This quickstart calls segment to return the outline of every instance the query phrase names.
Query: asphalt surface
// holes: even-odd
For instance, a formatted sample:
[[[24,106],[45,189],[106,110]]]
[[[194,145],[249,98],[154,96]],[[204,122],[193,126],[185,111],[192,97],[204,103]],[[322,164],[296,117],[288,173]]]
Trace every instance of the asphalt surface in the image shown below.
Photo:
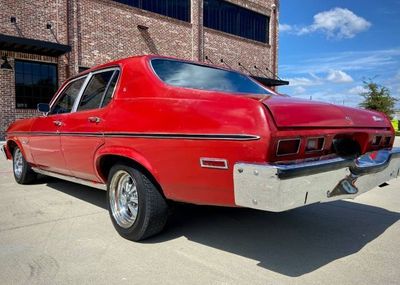
[[[389,186],[372,190],[354,200],[313,205],[283,213],[270,213],[252,210],[193,206],[177,206],[168,226],[163,233],[142,243],[131,242],[121,238],[113,228],[106,209],[106,192],[55,179],[45,178],[34,185],[22,186],[15,183],[11,170],[11,163],[0,157],[0,284],[322,284],[400,284],[400,179],[391,182]]]

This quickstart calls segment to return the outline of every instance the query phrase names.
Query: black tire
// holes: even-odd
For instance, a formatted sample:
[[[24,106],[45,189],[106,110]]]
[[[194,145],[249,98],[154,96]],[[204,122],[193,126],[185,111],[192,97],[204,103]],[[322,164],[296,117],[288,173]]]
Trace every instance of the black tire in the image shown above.
[[[27,162],[21,151],[18,147],[15,147],[13,154],[13,172],[15,180],[18,184],[29,184],[33,182],[37,179],[37,175],[31,168],[31,167]]]
[[[110,171],[108,179],[107,192],[107,203],[110,216],[113,224],[118,233],[125,238],[134,241],[139,241],[145,239],[158,233],[163,229],[167,221],[168,215],[168,207],[167,202],[146,174],[136,168],[123,164],[113,165]],[[122,186],[123,182],[126,182],[128,186]],[[126,192],[125,187],[131,190]],[[130,189],[137,189],[135,191]]]

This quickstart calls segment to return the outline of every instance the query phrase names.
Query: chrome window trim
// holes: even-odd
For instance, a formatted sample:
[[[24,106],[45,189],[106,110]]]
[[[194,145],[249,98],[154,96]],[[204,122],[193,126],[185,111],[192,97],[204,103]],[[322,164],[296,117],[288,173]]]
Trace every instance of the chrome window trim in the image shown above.
[[[111,99],[113,98],[117,89],[118,84],[121,77],[121,72],[120,68],[116,68],[109,83],[107,88],[109,88],[109,84],[111,84],[111,81],[115,78],[113,77],[117,76],[116,82],[114,88],[112,92]],[[103,106],[104,101],[105,97],[105,93],[104,95],[100,106],[100,108],[104,108],[106,106]],[[116,76],[116,72],[118,71],[118,73]],[[111,100],[110,101],[111,103]]]
[[[83,94],[89,82],[92,77],[92,72],[90,72],[87,76],[87,77],[82,85],[77,97],[75,100],[72,108],[70,114],[75,113],[79,104]]]
[[[164,85],[170,87],[178,88],[182,88],[191,90],[211,92],[218,92],[243,95],[249,94],[253,94],[266,96],[273,95],[278,95],[274,92],[273,92],[254,79],[253,79],[248,75],[239,71],[218,66],[212,65],[208,65],[203,63],[199,63],[193,62],[189,60],[183,60],[171,58],[153,57],[148,60],[149,65],[155,77]],[[266,94],[252,93],[241,92],[223,91],[218,91],[206,89],[201,89],[182,86],[178,86],[172,85],[162,80],[155,70],[153,66],[153,60],[162,60],[179,62],[189,64],[200,66],[202,67],[215,69],[230,72],[234,72],[244,76],[263,89],[267,92]]]
[[[306,143],[305,146],[305,153],[313,153],[323,151],[325,146],[326,140],[324,136],[321,136],[317,137],[307,137]],[[309,151],[306,150],[308,141],[310,139],[318,139],[321,138],[323,139],[323,143],[321,149]]]
[[[51,111],[55,103],[56,104],[67,87],[69,87],[72,83],[85,77],[87,77],[82,85],[77,97],[74,103],[73,107],[69,113],[64,113],[64,114],[68,114],[76,112],[77,110],[78,105],[81,99],[82,95],[88,84],[93,75],[99,73],[113,70],[117,70],[121,73],[120,67],[116,66],[118,67],[113,66],[115,67],[110,67],[102,69],[95,70],[85,74],[72,79],[62,88],[50,103],[49,105]],[[115,93],[116,88],[114,88],[112,98],[114,95],[114,91]],[[57,115],[56,114],[51,114],[50,112],[49,116],[53,115]],[[119,79],[118,77],[117,82],[117,84]],[[63,114],[58,114],[58,115],[62,115]]]
[[[94,75],[98,74],[103,72],[114,71],[112,75],[111,76],[110,80],[112,80],[115,73],[115,70],[119,70],[119,67],[109,67],[111,68],[106,68],[92,71],[87,74],[88,77],[87,78],[83,84],[81,89],[76,100],[75,99],[74,105],[70,113],[80,112],[78,110],[79,104],[81,101],[83,94],[85,91],[89,83]],[[99,105],[97,109],[99,109],[102,107]],[[91,109],[91,110],[95,110],[95,109]],[[85,110],[83,111],[87,111],[89,110]]]
[[[299,152],[301,145],[301,138],[289,138],[287,139],[282,139],[278,140],[278,145],[277,143],[276,151],[275,155],[278,157],[294,155],[297,155]],[[278,154],[279,146],[281,141],[291,141],[293,140],[298,140],[299,142],[298,149],[297,147],[297,152],[293,153],[285,154]]]
[[[60,97],[64,92],[66,88],[70,86],[72,83],[85,77],[87,77],[88,77],[90,73],[89,74],[85,74],[81,76],[71,79],[58,93],[55,97],[50,103],[49,105],[50,113],[49,111],[49,116],[54,115],[63,115],[61,114],[52,114],[51,112],[54,105],[55,104],[59,101]],[[70,112],[69,113],[73,113],[72,112],[73,107]],[[85,83],[87,79],[88,78],[86,78],[84,82]],[[74,106],[76,101],[76,99],[74,102]],[[64,113],[64,114],[68,114],[68,113]]]

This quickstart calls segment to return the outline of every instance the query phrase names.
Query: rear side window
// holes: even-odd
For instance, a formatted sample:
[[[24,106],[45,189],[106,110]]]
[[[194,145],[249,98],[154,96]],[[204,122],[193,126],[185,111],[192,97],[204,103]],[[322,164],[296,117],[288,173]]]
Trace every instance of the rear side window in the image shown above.
[[[86,80],[86,76],[72,82],[65,88],[63,92],[60,96],[57,102],[53,107],[50,113],[53,114],[57,114],[70,113],[74,105],[74,103],[78,96],[83,84]]]
[[[111,79],[114,73],[114,69],[110,71],[107,71],[94,74],[91,78],[82,96],[82,98],[76,111],[81,111],[94,109],[99,108],[104,95],[109,85]]]
[[[102,107],[106,106],[111,101],[114,91],[119,75],[119,70],[116,70],[109,85],[105,95],[102,103],[101,106]]]
[[[173,60],[163,59],[151,59],[151,64],[156,74],[161,80],[170,85],[187,88],[235,93],[260,94],[271,94],[267,90],[257,83],[241,73],[205,66]]]

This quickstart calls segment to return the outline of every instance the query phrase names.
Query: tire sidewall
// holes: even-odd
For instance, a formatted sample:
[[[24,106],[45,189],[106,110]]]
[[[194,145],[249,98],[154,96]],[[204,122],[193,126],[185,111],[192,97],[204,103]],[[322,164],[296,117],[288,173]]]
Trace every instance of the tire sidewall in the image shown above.
[[[135,169],[129,166],[121,164],[119,164],[112,167],[110,171],[108,179],[107,192],[107,205],[110,217],[115,228],[123,237],[136,237],[140,238],[143,234],[145,227],[146,220],[147,204],[147,197],[145,187],[141,173]],[[135,221],[133,225],[128,228],[124,228],[119,225],[116,221],[112,213],[110,202],[110,188],[111,181],[115,173],[120,170],[123,170],[127,172],[135,179],[137,184],[138,202],[138,214]]]
[[[20,148],[18,147],[16,147],[13,153],[13,174],[15,179],[17,183],[21,184],[24,180],[25,174],[26,176],[27,167],[27,163],[23,154]],[[15,161],[14,159],[17,151],[20,151],[21,153],[23,163],[22,170],[20,177],[18,177],[15,173]]]

